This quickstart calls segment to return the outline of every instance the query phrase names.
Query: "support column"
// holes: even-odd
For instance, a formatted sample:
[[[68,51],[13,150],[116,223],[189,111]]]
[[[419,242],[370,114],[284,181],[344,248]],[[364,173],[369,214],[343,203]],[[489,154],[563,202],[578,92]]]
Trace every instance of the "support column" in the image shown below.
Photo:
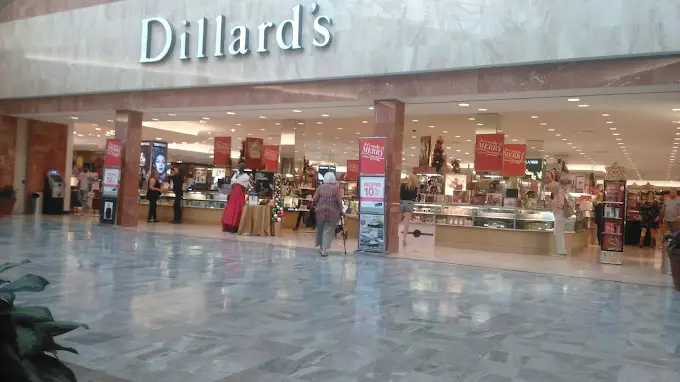
[[[281,122],[280,163],[281,172],[285,174],[295,174],[295,168],[302,168],[305,149],[305,142],[304,138],[305,126],[299,123],[302,121],[292,120],[286,120]]]
[[[33,120],[28,120],[27,124],[28,136],[27,164],[26,179],[26,193],[29,195],[34,192],[43,192],[43,189],[47,172],[53,170],[60,172],[67,166],[65,162],[67,147],[67,131],[68,125],[56,123]],[[69,192],[68,182],[65,192]]]
[[[14,179],[15,157],[15,151],[17,131],[17,118],[5,116],[0,116],[0,144],[0,187],[3,187],[7,185],[13,185]]]
[[[476,116],[476,121],[477,125],[476,130],[476,135],[487,134],[494,134],[502,130],[502,116],[498,114],[488,113],[490,114],[480,114]]]
[[[26,182],[27,176],[28,146],[28,124],[26,119],[19,119],[17,122],[17,127],[15,151],[14,180],[14,188],[16,189],[17,199],[15,204],[13,214],[23,214],[26,212],[27,202],[27,186]]]
[[[121,156],[121,175],[118,199],[117,212],[118,217],[116,224],[125,227],[136,227],[138,222],[137,209],[137,205],[139,181],[139,161],[141,152],[142,120],[143,116],[141,112],[133,111],[124,110],[120,111],[116,111],[115,120],[115,138],[121,140],[122,151]]]
[[[73,172],[73,168],[72,164],[73,160],[73,149],[74,139],[73,134],[74,128],[73,124],[69,124],[67,127],[65,162],[65,167],[63,171],[63,178],[65,183],[64,190],[64,198],[63,209],[64,213],[69,214],[71,210],[71,195],[70,180]]]
[[[374,102],[374,113],[373,136],[380,137],[386,137],[386,199],[387,209],[385,219],[386,236],[385,240],[387,253],[390,254],[399,252],[399,227],[401,214],[399,206],[400,202],[400,177],[402,165],[402,157],[404,130],[405,104],[397,100],[380,100]]]

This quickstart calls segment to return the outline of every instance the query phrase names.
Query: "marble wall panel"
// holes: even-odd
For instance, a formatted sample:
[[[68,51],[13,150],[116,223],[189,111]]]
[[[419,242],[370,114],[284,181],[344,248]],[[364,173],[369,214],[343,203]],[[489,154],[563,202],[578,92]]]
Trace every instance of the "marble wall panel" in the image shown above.
[[[51,170],[56,170],[62,173],[66,167],[67,133],[69,125],[33,120],[28,120],[28,132],[27,185],[27,193],[42,192],[46,173]]]
[[[12,185],[14,181],[15,151],[17,130],[17,119],[12,117],[0,116],[0,187],[7,185]]]
[[[35,17],[53,13],[67,11],[90,6],[105,4],[121,0],[4,0],[0,9],[0,22],[4,22],[21,19]]]
[[[680,51],[680,3],[676,0],[609,0],[605,1],[575,0],[318,0],[319,10],[312,16],[312,2],[296,0],[125,0],[0,23],[0,57],[1,99],[55,95],[230,85],[347,78],[444,71],[552,62],[567,62],[614,57],[672,55]],[[176,35],[182,33],[181,20],[191,21],[189,45],[191,60],[179,60],[180,43],[176,44],[170,59],[154,64],[140,64],[141,18],[164,17],[174,26]],[[278,48],[274,31],[269,33],[270,54],[257,53],[258,25],[266,20],[279,24],[293,16],[291,6],[302,4],[302,50],[285,51]],[[241,57],[213,57],[215,42],[215,16],[226,16],[227,49],[233,38],[228,34],[234,26],[244,25],[250,29],[251,53]],[[322,49],[312,46],[314,17],[322,15],[333,19],[331,46]],[[196,59],[197,21],[204,16],[208,20],[207,59]],[[162,45],[163,32],[157,27],[152,33],[152,52],[158,52]],[[73,3],[61,0],[52,3]]]

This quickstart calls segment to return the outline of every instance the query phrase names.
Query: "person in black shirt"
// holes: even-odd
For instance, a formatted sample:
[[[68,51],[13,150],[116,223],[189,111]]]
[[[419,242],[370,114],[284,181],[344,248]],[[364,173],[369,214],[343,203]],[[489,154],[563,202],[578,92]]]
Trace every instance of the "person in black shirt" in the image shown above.
[[[402,219],[404,228],[402,244],[403,246],[407,245],[406,239],[409,232],[409,226],[412,215],[415,202],[418,196],[419,182],[418,177],[414,174],[412,174],[407,177],[406,182],[401,184],[400,193],[400,210],[402,214]]]
[[[177,166],[173,166],[170,177],[173,183],[173,191],[175,195],[174,204],[173,206],[174,216],[173,220],[169,223],[174,224],[181,224],[182,218],[182,210],[183,188],[182,188],[184,180],[183,174]]]
[[[650,236],[650,246],[655,245],[652,244],[655,240],[658,227],[658,220],[660,213],[660,208],[656,200],[654,191],[649,191],[646,199],[639,207],[639,212],[641,220],[641,226],[640,247],[645,246],[648,232]]]

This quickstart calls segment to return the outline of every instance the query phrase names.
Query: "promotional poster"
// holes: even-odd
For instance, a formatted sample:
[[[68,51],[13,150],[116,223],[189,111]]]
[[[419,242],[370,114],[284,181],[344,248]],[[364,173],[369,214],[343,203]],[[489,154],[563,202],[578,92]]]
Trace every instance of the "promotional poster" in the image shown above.
[[[146,188],[146,181],[147,181],[151,166],[151,141],[142,141],[141,144],[140,160],[139,175],[139,188],[142,189]]]
[[[245,143],[245,148],[244,163],[247,168],[254,170],[259,170],[263,168],[263,140],[259,138],[246,138]]]
[[[169,169],[168,164],[168,144],[165,142],[159,142],[155,141],[152,142],[151,161],[151,168],[157,170],[159,175],[158,181],[162,183],[168,183],[168,173]]]
[[[432,138],[431,136],[424,136],[420,138],[419,162],[419,167],[430,167],[430,160],[432,152],[431,144]]]
[[[275,145],[263,145],[263,159],[264,169],[268,171],[278,171],[279,167],[279,146]]]
[[[213,163],[215,167],[231,167],[231,137],[214,137]]]
[[[526,144],[504,144],[503,149],[503,163],[502,176],[506,177],[513,176],[524,176],[526,171]]]
[[[385,138],[360,138],[360,169],[361,175],[385,175]]]
[[[504,134],[484,134],[476,136],[475,155],[474,167],[476,172],[495,172],[502,171],[503,165],[503,150],[505,137]]]

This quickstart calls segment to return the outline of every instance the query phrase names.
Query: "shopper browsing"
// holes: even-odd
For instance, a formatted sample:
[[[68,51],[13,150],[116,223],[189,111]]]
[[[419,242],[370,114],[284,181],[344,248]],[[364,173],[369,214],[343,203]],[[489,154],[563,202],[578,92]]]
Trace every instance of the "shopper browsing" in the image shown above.
[[[342,198],[342,193],[337,184],[335,175],[331,172],[324,174],[324,183],[318,187],[314,195],[314,203],[316,226],[316,241],[315,246],[319,248],[320,254],[324,257],[328,256],[328,251],[335,233],[335,228],[341,218],[343,209]]]
[[[84,216],[88,207],[89,196],[90,186],[93,176],[89,171],[88,167],[84,166],[82,170],[78,176],[79,188],[78,194],[81,205],[81,215]]]
[[[551,194],[551,204],[554,217],[554,231],[553,229],[556,244],[557,254],[561,256],[566,256],[565,239],[564,233],[565,227],[565,195],[561,188],[557,182],[552,182],[549,186]]]
[[[409,233],[409,226],[414,207],[414,203],[418,196],[419,181],[418,178],[415,174],[412,174],[407,177],[406,182],[401,184],[400,191],[400,212],[402,213],[403,233],[402,245],[407,247],[407,242],[406,240]]]
[[[158,222],[157,213],[157,203],[162,191],[160,187],[160,182],[158,181],[159,175],[158,171],[154,168],[153,168],[149,179],[147,183],[147,198],[149,202],[148,218],[147,222],[151,223]]]
[[[239,227],[241,215],[245,205],[245,198],[250,182],[250,176],[245,172],[245,168],[242,163],[239,167],[238,171],[231,179],[231,189],[222,217],[222,231],[236,233]]]
[[[651,190],[647,195],[646,200],[640,205],[639,210],[641,221],[640,247],[644,246],[648,232],[650,236],[650,246],[653,246],[652,242],[655,240],[656,232],[658,228],[659,208],[658,204],[655,199],[655,193]]]
[[[173,209],[174,215],[173,220],[169,223],[174,224],[181,224],[182,218],[182,211],[183,189],[184,178],[182,172],[177,166],[173,166],[169,179],[173,182],[173,191],[175,195]]]
[[[680,214],[680,198],[678,198],[678,190],[674,188],[670,192],[670,197],[665,199],[661,214],[663,218],[664,226],[664,231],[674,233],[677,229],[677,221]]]

